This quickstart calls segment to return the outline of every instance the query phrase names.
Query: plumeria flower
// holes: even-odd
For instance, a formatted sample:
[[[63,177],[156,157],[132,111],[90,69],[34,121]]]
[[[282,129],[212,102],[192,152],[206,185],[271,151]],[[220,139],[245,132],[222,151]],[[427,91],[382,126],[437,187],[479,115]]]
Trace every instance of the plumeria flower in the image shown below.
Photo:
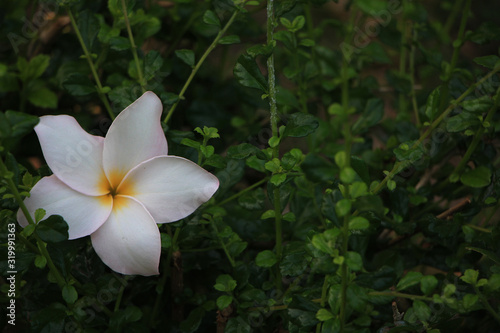
[[[218,188],[219,182],[217,178],[186,158],[168,156],[167,142],[161,127],[162,103],[153,92],[147,92],[117,116],[105,137],[93,136],[84,131],[73,117],[65,115],[43,116],[35,128],[47,163],[54,174],[43,178],[35,185],[25,203],[31,215],[39,208],[43,208],[48,216],[56,214],[62,216],[68,224],[69,240],[90,235],[93,247],[103,262],[115,271],[123,274],[158,275],[161,247],[160,235],[157,224],[176,221],[189,215],[211,198]],[[20,224],[24,227],[29,224],[20,210],[16,216]]]

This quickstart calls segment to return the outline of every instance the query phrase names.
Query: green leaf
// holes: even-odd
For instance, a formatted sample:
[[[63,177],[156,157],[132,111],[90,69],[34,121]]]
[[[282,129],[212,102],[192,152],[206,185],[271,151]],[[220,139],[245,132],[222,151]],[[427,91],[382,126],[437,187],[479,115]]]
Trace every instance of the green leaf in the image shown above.
[[[474,285],[476,284],[479,274],[478,270],[468,269],[464,272],[464,275],[460,277],[461,280],[469,284]]]
[[[486,112],[493,106],[493,102],[491,98],[488,96],[481,96],[481,97],[474,99],[470,99],[462,102],[461,104],[464,109],[465,110],[471,112],[482,113]]]
[[[208,146],[200,146],[200,150],[203,155],[207,158],[211,157],[214,153],[214,147],[210,145],[206,145]]]
[[[53,215],[38,223],[35,233],[44,241],[47,242],[55,243],[64,241],[68,239],[68,225],[61,216],[57,215]]]
[[[421,279],[420,284],[420,288],[424,295],[428,295],[431,294],[438,284],[438,281],[436,277],[431,275],[426,275]]]
[[[62,296],[65,301],[69,304],[74,304],[75,302],[78,298],[78,294],[74,286],[70,285],[64,285],[62,289]]]
[[[273,266],[276,264],[277,260],[275,253],[269,250],[266,250],[259,253],[258,254],[255,260],[256,266],[268,268]]]
[[[181,140],[181,144],[183,145],[197,149],[200,149],[201,144],[198,142],[194,140],[188,138],[184,138]]]
[[[222,45],[236,44],[241,42],[240,39],[241,38],[237,35],[229,35],[221,38],[218,43]]]
[[[352,205],[351,200],[347,199],[340,199],[335,205],[335,210],[336,214],[340,217],[346,216],[351,210]]]
[[[478,302],[479,298],[479,295],[475,294],[466,294],[463,298],[463,305],[466,310],[468,310],[472,309],[474,305]]]
[[[21,137],[31,132],[36,124],[40,121],[38,117],[15,111],[8,110],[4,113],[0,112],[0,139],[13,138],[17,137]]]
[[[258,89],[263,92],[267,94],[268,90],[267,80],[262,74],[254,58],[248,55],[241,55],[238,60],[233,70],[234,75],[240,84],[247,87]]]
[[[219,28],[222,26],[218,17],[213,11],[209,10],[206,10],[203,16],[203,22],[209,25],[213,25],[218,27]]]
[[[40,54],[31,59],[28,63],[24,58],[19,58],[17,65],[20,72],[20,79],[24,82],[31,81],[42,76],[48,66],[51,58],[47,55]]]
[[[345,151],[340,151],[335,154],[334,159],[336,163],[339,167],[339,168],[343,168],[346,164],[347,163],[347,159]]]
[[[316,318],[321,321],[326,321],[334,318],[334,315],[329,311],[325,309],[320,309],[316,314]]]
[[[96,88],[94,84],[90,80],[87,75],[76,73],[74,73],[67,76],[62,83],[62,85],[71,95],[76,96],[85,96],[96,92]]]
[[[353,134],[360,134],[364,132],[375,125],[380,122],[383,117],[384,113],[384,103],[382,99],[376,98],[370,98],[367,102],[364,110],[361,116],[357,120],[352,127]],[[344,113],[343,108],[338,104],[335,106],[338,110],[327,110],[330,112]]]
[[[354,271],[360,271],[363,267],[363,263],[361,255],[359,253],[351,251],[348,251],[345,256],[346,263],[349,268]]]
[[[298,112],[290,115],[287,119],[286,126],[285,130],[283,134],[284,137],[304,137],[316,131],[319,125],[319,122],[316,117],[310,114],[306,114],[302,112]]]
[[[347,167],[340,170],[340,180],[345,184],[351,184],[355,180],[357,175],[353,168],[349,167]]]
[[[485,166],[481,165],[476,168],[471,170],[466,171],[460,178],[461,182],[465,185],[470,187],[477,188],[485,187],[489,185],[491,181],[491,170]]]
[[[117,36],[115,37],[111,37],[109,41],[111,49],[118,51],[120,51],[129,50],[131,47],[130,40],[127,38],[121,36]]]
[[[268,210],[262,214],[260,218],[262,219],[266,219],[275,218],[276,214],[275,216],[275,211],[273,210]]]
[[[243,159],[249,156],[250,155],[256,154],[260,150],[256,147],[248,143],[243,143],[236,146],[232,146],[228,148],[227,155],[229,158],[238,159]]]
[[[396,287],[397,290],[400,291],[404,290],[415,285],[419,284],[423,276],[422,273],[418,272],[410,271],[399,281]]]
[[[88,10],[82,10],[78,15],[77,22],[80,32],[82,38],[84,43],[89,51],[91,51],[92,47],[100,29],[101,24],[95,14]]]
[[[180,59],[185,63],[191,67],[194,67],[195,61],[195,56],[193,51],[191,50],[184,49],[180,50],[176,50],[175,52],[176,56]]]
[[[53,92],[47,88],[41,88],[34,90],[30,90],[28,95],[28,99],[33,105],[44,108],[53,108],[51,109],[57,108],[58,100],[57,95]]]
[[[421,159],[425,152],[423,145],[415,141],[410,141],[408,142],[401,143],[399,147],[393,150],[396,157],[399,161],[408,161],[413,162],[417,161]]]
[[[448,119],[446,123],[446,128],[448,132],[457,132],[464,131],[465,129],[479,125],[480,123],[478,116],[472,113],[468,112],[463,112]]]
[[[217,307],[221,310],[222,310],[228,307],[233,301],[233,297],[228,295],[223,295],[219,297],[218,297],[216,301]]]
[[[424,321],[428,321],[431,315],[431,310],[429,306],[423,302],[416,299],[413,303],[413,309],[415,314],[419,320]]]
[[[439,109],[441,98],[441,93],[440,86],[438,86],[438,87],[434,89],[428,97],[427,100],[425,108],[425,113],[429,119],[430,122],[434,121],[437,117],[439,114]]]
[[[35,217],[35,223],[37,223],[41,221],[45,216],[46,215],[46,211],[44,209],[40,208],[36,210],[34,215]]]
[[[349,222],[349,230],[362,230],[367,229],[370,225],[369,221],[365,218],[360,216],[354,216],[356,217],[352,217]]]
[[[486,56],[473,58],[475,59],[473,61],[478,64],[487,68],[492,69],[500,62],[500,58],[498,56],[494,55],[490,55]]]
[[[349,192],[352,199],[355,199],[362,196],[368,195],[368,187],[365,182],[361,182],[357,181],[359,182],[355,182],[351,185],[349,185]]]
[[[270,183],[274,185],[274,186],[278,186],[285,182],[287,175],[285,174],[273,174],[270,179]]]
[[[35,259],[34,263],[36,267],[42,269],[46,266],[47,262],[47,260],[44,256],[40,255],[37,255],[35,258]]]
[[[237,283],[231,276],[227,274],[222,274],[224,275],[219,275],[216,280],[216,284],[214,286],[215,289],[219,291],[225,292],[229,292],[233,291],[236,287]]]

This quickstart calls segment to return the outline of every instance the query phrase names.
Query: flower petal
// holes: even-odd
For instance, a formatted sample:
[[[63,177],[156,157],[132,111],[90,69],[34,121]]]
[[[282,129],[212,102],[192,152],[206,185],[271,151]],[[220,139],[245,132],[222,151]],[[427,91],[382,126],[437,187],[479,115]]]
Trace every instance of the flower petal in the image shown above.
[[[112,207],[112,198],[110,195],[98,196],[88,196],[80,193],[72,189],[66,185],[54,175],[42,178],[32,189],[30,197],[26,198],[24,202],[32,218],[36,210],[42,207],[46,212],[46,217],[53,215],[59,215],[63,217],[69,226],[69,239],[75,239],[89,235],[99,228],[109,217]],[[24,227],[28,225],[26,218],[19,208],[17,215],[18,222]]]
[[[142,162],[156,156],[163,155],[167,155],[168,151],[167,142],[161,126],[162,103],[156,95],[152,92],[147,92],[119,114],[112,124],[105,138],[103,154],[103,163],[105,172],[110,180],[123,178],[128,171]],[[119,184],[112,184],[116,186]]]
[[[189,160],[174,156],[158,156],[140,164],[127,175],[118,189],[118,192],[132,196],[141,202],[153,217],[157,223],[173,222],[188,216],[202,204],[210,199],[217,190],[219,185],[218,179],[213,175]]]
[[[142,204],[132,198],[118,195],[114,199],[114,205],[113,210],[109,218],[96,232],[91,235],[92,244],[96,252],[105,264],[115,271],[124,274],[138,274],[147,276],[151,275],[160,274],[158,269],[161,251],[161,246],[160,233],[154,220]]]
[[[84,131],[78,123],[73,117],[65,115],[57,116],[44,116],[40,118],[39,124],[35,127],[45,159],[50,168],[59,179],[70,187],[84,194],[91,195],[102,195],[109,192],[107,189],[99,185],[104,176],[102,165],[102,157],[104,138],[91,135]]]

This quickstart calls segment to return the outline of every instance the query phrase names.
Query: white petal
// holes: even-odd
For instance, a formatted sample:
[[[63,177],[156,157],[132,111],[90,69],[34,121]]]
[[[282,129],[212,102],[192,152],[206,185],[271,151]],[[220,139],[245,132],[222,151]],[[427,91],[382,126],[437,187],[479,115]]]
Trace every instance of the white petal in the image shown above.
[[[167,142],[161,126],[162,103],[156,95],[152,92],[147,92],[119,114],[112,124],[105,138],[103,157],[104,169],[106,174],[110,180],[117,179],[121,179],[127,172],[140,163],[153,157],[168,154],[168,149]],[[116,186],[119,184],[112,184]]]
[[[138,274],[147,276],[151,275],[160,274],[158,269],[161,251],[161,246],[160,233],[154,220],[141,203],[132,198],[118,195],[114,199],[114,205],[113,210],[109,218],[96,232],[91,235],[92,244],[96,252],[105,264],[118,273],[127,274]]]
[[[102,157],[104,138],[91,135],[84,131],[78,123],[73,117],[65,115],[58,116],[42,116],[38,125],[36,125],[35,130],[38,136],[45,159],[50,168],[59,179],[72,188],[82,193],[89,195],[102,195],[110,191],[99,183],[105,178],[102,166]]]
[[[89,235],[99,228],[109,217],[112,207],[112,199],[110,195],[98,196],[87,196],[76,191],[67,186],[54,175],[43,178],[37,182],[31,191],[30,197],[26,198],[24,202],[34,221],[34,214],[37,209],[42,208],[46,211],[45,219],[51,215],[59,215],[63,217],[69,226],[69,239],[75,239]],[[28,225],[26,218],[19,208],[17,216],[18,221],[23,228]]]
[[[142,203],[153,217],[157,223],[173,222],[188,216],[202,204],[210,199],[217,190],[219,185],[218,179],[213,175],[189,160],[174,156],[159,156],[144,162],[132,169],[118,189],[119,193],[132,196]]]

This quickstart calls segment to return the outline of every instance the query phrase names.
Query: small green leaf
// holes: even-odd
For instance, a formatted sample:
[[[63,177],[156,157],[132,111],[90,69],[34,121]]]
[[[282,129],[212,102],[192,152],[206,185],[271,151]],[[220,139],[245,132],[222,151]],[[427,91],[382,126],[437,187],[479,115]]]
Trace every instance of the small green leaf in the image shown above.
[[[248,143],[243,143],[236,146],[230,146],[227,152],[227,157],[235,159],[243,159],[249,156],[249,155],[256,154],[260,150],[256,147]]]
[[[463,305],[466,310],[468,310],[472,309],[474,305],[478,302],[479,298],[479,295],[475,294],[466,294],[463,298]]]
[[[176,50],[175,52],[176,56],[180,59],[185,63],[191,67],[194,67],[195,61],[195,56],[193,51],[191,50],[184,49],[180,50]]]
[[[351,200],[347,199],[340,199],[335,205],[335,210],[336,214],[340,217],[346,216],[351,210],[352,205]]]
[[[199,142],[193,140],[188,138],[184,138],[183,140],[182,138],[181,144],[183,145],[197,149],[199,149],[201,145]]]
[[[216,284],[214,286],[215,289],[219,291],[225,292],[229,292],[233,291],[236,287],[237,283],[231,276],[227,274],[222,274],[224,275],[219,275],[216,280]]]
[[[42,269],[46,266],[47,262],[47,260],[44,256],[40,255],[37,255],[35,258],[34,263],[36,267]]]
[[[255,260],[256,266],[268,268],[273,266],[276,264],[277,260],[275,253],[269,250],[266,250],[259,253],[258,254]]]
[[[41,221],[45,216],[46,215],[46,211],[44,209],[40,208],[36,210],[34,216],[35,214],[35,223],[37,223]]]
[[[418,272],[410,271],[399,281],[396,287],[398,291],[404,290],[412,286],[419,284],[423,276],[422,273]]]
[[[286,180],[287,176],[287,175],[283,173],[284,174],[276,174],[272,175],[270,179],[270,183],[274,185],[274,186],[278,186],[282,184]]]
[[[476,270],[471,269],[467,269],[462,277],[460,277],[461,280],[469,284],[474,285],[476,284],[479,274],[480,273]]]
[[[353,168],[349,167],[347,167],[340,170],[340,180],[345,184],[351,184],[355,179],[357,174],[356,173]]]
[[[485,187],[489,185],[491,181],[491,170],[485,166],[481,165],[476,168],[471,170],[466,171],[460,178],[461,182],[465,185],[470,187],[477,188]]]
[[[248,55],[241,55],[238,60],[233,70],[234,75],[240,84],[244,86],[261,90],[263,93],[267,93],[268,89],[267,81],[261,72],[254,58]]]
[[[363,230],[368,228],[370,224],[369,222],[366,218],[359,216],[354,216],[356,217],[352,217],[349,222],[349,230]]]
[[[222,310],[228,307],[233,301],[233,297],[228,295],[223,295],[219,297],[218,297],[216,301],[217,307],[221,310]]]
[[[334,318],[334,315],[329,311],[325,309],[319,309],[317,313],[316,314],[316,318],[321,321],[326,321]]]
[[[344,168],[347,162],[347,157],[345,151],[340,151],[336,153],[334,159],[336,163],[339,167],[340,168]]]
[[[206,10],[203,16],[203,22],[209,25],[213,25],[219,27],[219,28],[222,26],[218,17],[213,11],[209,10]]]
[[[306,114],[302,112],[298,112],[292,114],[288,116],[285,130],[283,134],[284,137],[304,137],[316,131],[319,126],[319,122],[317,118],[310,114]]]
[[[262,214],[260,218],[262,219],[266,219],[275,218],[276,214],[275,216],[275,211],[273,210],[268,210]]]
[[[475,57],[473,61],[478,64],[487,68],[492,69],[500,62],[500,58],[498,56],[494,55],[487,55],[489,56]]]
[[[68,225],[61,216],[57,215],[53,215],[38,223],[35,233],[45,242],[50,242],[54,243],[63,241],[68,239]]]
[[[69,304],[74,304],[78,298],[78,294],[75,288],[71,285],[64,285],[62,289],[62,296],[65,301]]]
[[[278,173],[280,171],[281,165],[280,160],[276,158],[273,158],[272,160],[265,163],[265,169],[274,173]]]
[[[273,148],[278,146],[280,142],[280,141],[279,137],[273,136],[269,139],[269,141],[268,142],[270,147],[272,147]]]
[[[222,45],[227,45],[240,43],[240,37],[236,35],[228,35],[230,36],[225,36],[220,39],[218,43]]]
[[[35,231],[36,227],[36,225],[34,224],[29,224],[23,229],[22,234],[25,235],[27,237],[29,237]]]
[[[426,295],[429,295],[435,289],[438,284],[438,281],[436,277],[431,275],[426,275],[421,279],[420,284],[420,288],[422,292]]]
[[[395,190],[396,188],[396,182],[393,180],[388,180],[387,183],[387,188],[391,191]]]
[[[351,270],[356,271],[360,271],[363,267],[363,263],[361,255],[356,252],[350,251],[346,253],[345,260],[347,265]]]
[[[431,312],[431,310],[429,306],[423,302],[418,300],[417,300],[413,302],[413,308],[414,312],[418,319],[422,321],[426,321],[430,318]]]
[[[41,88],[34,90],[30,91],[28,95],[28,99],[33,105],[44,108],[57,108],[58,99],[56,94],[50,90],[46,88]]]

